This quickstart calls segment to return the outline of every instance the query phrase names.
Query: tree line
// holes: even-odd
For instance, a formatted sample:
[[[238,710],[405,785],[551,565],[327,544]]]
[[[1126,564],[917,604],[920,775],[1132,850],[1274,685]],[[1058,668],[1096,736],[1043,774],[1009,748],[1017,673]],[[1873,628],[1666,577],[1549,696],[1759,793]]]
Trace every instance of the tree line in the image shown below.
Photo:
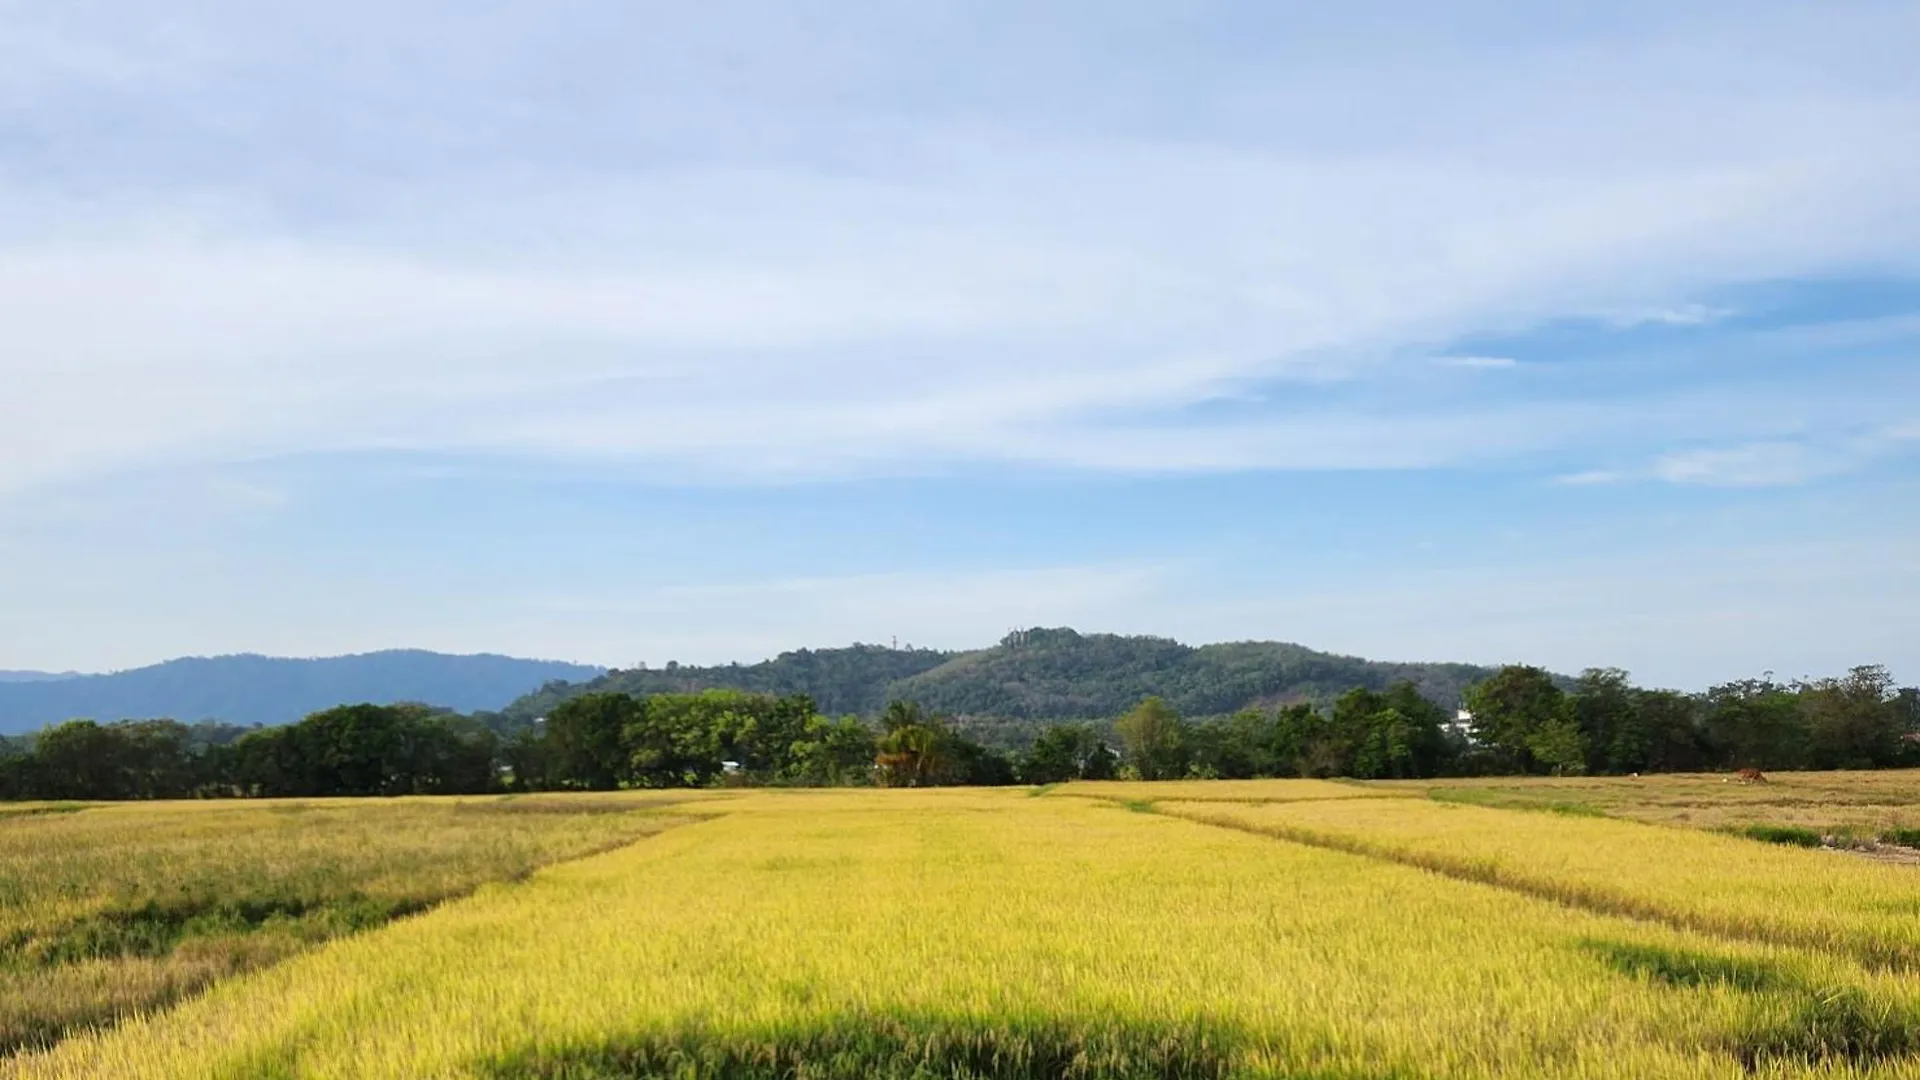
[[[495,714],[464,715],[413,704],[340,706],[284,726],[244,728],[153,719],[112,723],[77,720],[49,727],[28,741],[0,741],[0,798],[57,800],[216,797],[377,796],[712,786],[722,784],[807,786],[1009,784],[1017,781],[1014,761],[910,703],[893,703],[872,726],[858,717],[823,717],[807,695],[714,690],[638,697],[623,693],[596,693],[568,699],[536,723],[520,723]]]
[[[1537,667],[1511,665],[1468,688],[1458,715],[1424,698],[1406,681],[1381,692],[1354,688],[1323,709],[1309,703],[1240,711],[1227,718],[1187,723],[1155,697],[1116,720],[1120,772],[1141,778],[1302,776],[1375,779],[1498,774],[1615,774],[1734,770],[1859,769],[1920,766],[1920,690],[1898,687],[1883,666],[1857,666],[1841,677],[1781,683],[1770,676],[1720,685],[1699,694],[1635,687],[1619,669],[1589,669],[1570,682]],[[1084,749],[1095,734],[1085,728],[1050,728],[1034,746],[1050,752],[1044,772],[1053,779],[1110,775],[1114,764],[1090,759]]]
[[[1463,719],[1403,681],[1381,691],[1356,687],[1324,706],[1303,702],[1190,721],[1159,697],[1148,697],[1110,723],[1053,723],[1018,752],[984,745],[951,721],[910,702],[892,702],[875,720],[821,715],[811,697],[729,690],[643,695],[604,691],[569,698],[533,723],[493,714],[464,715],[414,704],[340,706],[276,728],[151,720],[55,724],[27,740],[0,741],[0,798],[65,799],[399,795],[740,785],[899,786],[1046,784],[1076,779],[1312,777],[1401,778],[1513,773],[1598,774],[1739,769],[1852,769],[1920,765],[1920,690],[1898,688],[1883,667],[1856,667],[1842,677],[1781,683],[1769,677],[1726,684],[1700,694],[1638,688],[1616,669],[1593,669],[1566,681],[1536,667],[1508,666],[1467,690]]]

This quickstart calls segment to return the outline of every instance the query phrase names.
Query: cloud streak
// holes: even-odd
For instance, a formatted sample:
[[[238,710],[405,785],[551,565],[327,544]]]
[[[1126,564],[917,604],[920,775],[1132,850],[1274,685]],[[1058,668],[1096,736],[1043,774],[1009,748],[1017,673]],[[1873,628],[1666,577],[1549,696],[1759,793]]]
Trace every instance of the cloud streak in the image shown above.
[[[0,57],[27,58],[0,85],[0,117],[19,148],[0,210],[0,491],[42,487],[132,468],[386,448],[625,461],[710,477],[817,478],[1009,461],[1105,470],[1424,467],[1564,448],[1593,424],[1548,430],[1567,404],[1389,398],[1357,392],[1325,409],[1287,411],[1289,380],[1362,386],[1399,377],[1388,359],[1466,334],[1585,310],[1631,311],[1635,322],[1695,324],[1721,314],[1684,296],[1746,276],[1804,274],[1865,259],[1897,264],[1920,253],[1920,152],[1883,136],[1920,118],[1863,43],[1843,75],[1821,58],[1754,62],[1805,29],[1783,8],[1731,29],[1637,14],[1634,34],[1574,44],[1543,28],[1517,48],[1444,47],[1410,61],[1393,42],[1350,41],[1350,69],[1273,64],[1279,53],[1232,53],[1247,27],[1113,22],[1115,56],[1077,49],[1065,23],[1033,31],[1069,74],[1016,76],[1020,100],[974,73],[979,59],[1009,45],[983,16],[896,16],[822,26],[762,9],[747,38],[728,44],[733,19],[685,14],[641,35],[610,5],[580,3],[558,22],[513,9],[448,25],[405,3],[380,20],[355,4],[278,29],[233,6],[169,24],[133,7],[25,21],[0,38]],[[1179,107],[1138,113],[1080,91],[1124,76],[1179,97]],[[1190,411],[1271,381],[1276,415],[1201,422]],[[1848,11],[1821,40],[1870,42],[1898,33],[1903,14]],[[738,47],[757,64],[715,84],[674,56]],[[1233,78],[1192,76],[1215,65],[1145,48],[1172,33],[1227,57]],[[1578,102],[1585,118],[1579,162],[1543,164],[1563,141],[1560,107]],[[1588,93],[1588,75],[1633,68],[1642,86],[1611,105]],[[1287,103],[1346,94],[1354,111],[1343,132]],[[365,72],[328,47],[352,29],[374,35]],[[1439,363],[1492,370],[1511,358],[1461,354]],[[413,75],[391,58],[437,44]],[[1423,87],[1410,131],[1400,90]],[[1525,100],[1495,93],[1521,77],[1533,81]],[[1312,24],[1297,33],[1351,37],[1353,29]],[[1758,99],[1716,87],[1767,85]]]
[[[1560,475],[1555,482],[1567,486],[1592,486],[1649,480],[1684,486],[1747,488],[1793,486],[1865,469],[1907,452],[1916,435],[1904,426],[1895,426],[1840,439],[1812,440],[1804,438],[1778,439],[1712,446],[1698,446],[1660,454],[1638,469],[1593,469]]]

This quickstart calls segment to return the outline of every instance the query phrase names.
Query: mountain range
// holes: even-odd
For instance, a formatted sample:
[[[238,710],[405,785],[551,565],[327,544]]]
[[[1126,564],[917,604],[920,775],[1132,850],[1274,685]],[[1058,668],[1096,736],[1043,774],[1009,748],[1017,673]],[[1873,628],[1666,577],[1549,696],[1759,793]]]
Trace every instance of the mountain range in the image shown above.
[[[172,718],[246,724],[280,724],[341,703],[417,701],[467,712],[501,710],[509,721],[530,722],[570,697],[596,690],[644,694],[723,688],[810,695],[829,715],[875,715],[891,700],[912,700],[991,741],[1017,745],[1048,721],[1111,719],[1149,694],[1161,696],[1185,716],[1196,717],[1297,701],[1325,702],[1353,687],[1381,688],[1408,679],[1428,698],[1449,707],[1492,669],[1465,664],[1384,662],[1332,654],[1281,642],[1243,642],[1190,646],[1164,637],[1087,634],[1064,628],[1016,631],[989,648],[955,651],[863,645],[790,651],[760,663],[608,670],[582,665],[490,655],[459,656],[407,649],[324,659],[289,659],[247,655],[184,659],[106,675],[46,676],[33,681],[0,680],[0,734],[16,734],[66,719]]]
[[[0,679],[0,734],[16,734],[72,718],[116,719],[168,717],[185,721],[213,719],[235,724],[277,724],[296,720],[312,712],[343,703],[420,701],[464,711],[496,709],[552,680],[589,680],[604,670],[593,666],[490,655],[456,656],[417,650],[395,650],[321,659],[298,659],[245,655],[178,659],[147,667],[107,674]]]

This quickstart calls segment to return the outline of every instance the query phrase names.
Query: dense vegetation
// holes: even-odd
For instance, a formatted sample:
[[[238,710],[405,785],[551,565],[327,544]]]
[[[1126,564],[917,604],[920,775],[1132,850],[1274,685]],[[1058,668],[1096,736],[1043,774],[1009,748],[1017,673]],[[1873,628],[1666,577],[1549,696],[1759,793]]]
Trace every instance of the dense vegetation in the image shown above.
[[[705,667],[669,663],[665,667],[612,670],[590,680],[575,682],[553,681],[511,703],[503,710],[508,717],[525,720],[548,715],[564,700],[589,693],[623,693],[638,697],[722,689],[776,695],[804,694],[829,715],[877,715],[889,701],[906,697],[888,690],[903,680],[946,664],[959,654],[929,649],[895,649],[882,646],[857,644],[846,648],[790,651],[766,662]]]
[[[992,648],[957,653],[860,645],[842,649],[794,651],[758,664],[612,671],[587,683],[551,685],[507,707],[507,715],[525,719],[546,715],[565,698],[591,692],[622,692],[638,696],[720,688],[776,694],[807,694],[828,714],[875,716],[894,700],[916,701],[988,743],[1008,748],[1024,747],[1047,721],[1109,720],[1148,696],[1158,696],[1186,717],[1224,715],[1243,708],[1300,702],[1326,703],[1352,687],[1380,690],[1408,680],[1427,698],[1452,706],[1468,685],[1491,674],[1491,669],[1461,664],[1399,664],[1332,655],[1285,643],[1247,642],[1190,647],[1168,638],[1078,633],[1070,629],[1033,629],[1014,633]]]
[[[1049,724],[1017,755],[994,749],[919,703],[895,701],[872,724],[856,716],[828,717],[806,695],[717,690],[644,696],[605,690],[567,697],[537,722],[495,714],[462,715],[416,705],[336,707],[282,727],[248,729],[168,721],[72,722],[52,727],[30,742],[0,743],[0,798],[117,799],[216,796],[402,795],[541,790],[695,787],[723,784],[816,786],[1046,783],[1125,776],[1141,779],[1291,777],[1417,778],[1449,775],[1627,773],[1740,769],[1876,768],[1920,764],[1920,691],[1896,688],[1884,668],[1859,666],[1842,677],[1783,684],[1763,679],[1722,685],[1698,696],[1636,687],[1617,669],[1589,669],[1564,690],[1561,680],[1538,668],[1508,666],[1465,692],[1472,719],[1464,725],[1410,682],[1348,689],[1325,708],[1304,702],[1191,721],[1161,697],[1148,697],[1110,722]]]
[[[456,710],[495,709],[551,679],[590,679],[599,669],[582,665],[487,655],[451,656],[412,649],[320,659],[289,659],[247,655],[181,659],[123,672],[42,680],[0,682],[0,735],[23,732],[72,718],[100,719],[173,717],[189,721],[208,719],[239,725],[286,723],[341,702],[427,701]]]
[[[896,703],[873,727],[855,717],[820,716],[809,698],[718,690],[637,698],[617,692],[570,697],[539,724],[522,724],[491,714],[467,716],[414,704],[339,706],[286,726],[248,728],[169,721],[69,722],[46,729],[31,740],[0,741],[0,798],[65,800],[218,797],[378,796],[707,786],[725,782],[760,785],[883,785],[1005,784],[1016,782],[1012,761],[908,703]]]
[[[1769,677],[1724,684],[1697,695],[1634,687],[1618,669],[1589,669],[1568,692],[1539,668],[1511,666],[1475,686],[1466,697],[1475,735],[1474,766],[1484,772],[1622,773],[1754,768],[1781,770],[1882,768],[1920,763],[1920,689],[1898,688],[1884,667],[1866,664],[1838,677],[1780,683]]]

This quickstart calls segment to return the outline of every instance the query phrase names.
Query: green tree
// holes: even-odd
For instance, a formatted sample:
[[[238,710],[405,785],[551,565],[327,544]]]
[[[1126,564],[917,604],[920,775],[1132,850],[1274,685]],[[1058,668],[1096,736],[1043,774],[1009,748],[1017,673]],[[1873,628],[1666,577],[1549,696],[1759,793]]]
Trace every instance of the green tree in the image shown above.
[[[936,783],[982,786],[1005,786],[1017,783],[1017,774],[1014,762],[1005,754],[966,737],[963,733],[947,728],[945,741],[946,751],[946,769],[934,777]]]
[[[1534,761],[1555,775],[1577,775],[1585,772],[1589,753],[1588,738],[1572,718],[1549,720],[1527,736],[1527,747]]]
[[[642,721],[647,712],[646,704],[625,693],[592,693],[570,699],[555,707],[546,719],[544,735],[548,768],[557,786],[612,791],[634,771],[634,755],[641,751],[629,745],[629,729]]]
[[[856,717],[848,716],[836,721],[817,715],[809,718],[803,737],[792,746],[790,758],[779,778],[780,782],[808,786],[858,786],[872,783],[876,748],[874,733]]]
[[[882,715],[882,731],[877,741],[875,764],[878,778],[885,786],[927,786],[938,782],[947,771],[948,743],[943,725],[927,716],[917,702],[892,701]]]
[[[1177,713],[1158,696],[1149,696],[1115,722],[1115,729],[1125,749],[1125,760],[1143,780],[1157,780],[1178,777],[1186,772],[1186,745],[1187,727]]]
[[[1333,731],[1330,721],[1313,704],[1303,702],[1286,706],[1275,714],[1268,748],[1275,762],[1275,770],[1303,777],[1325,777],[1345,774],[1350,771],[1351,748]]]
[[[1191,726],[1187,732],[1189,773],[1219,778],[1240,779],[1273,774],[1275,765],[1272,748],[1274,721],[1271,714],[1256,708],[1245,708],[1228,717],[1210,720]]]
[[[90,720],[74,720],[51,727],[41,732],[35,743],[33,758],[36,794],[40,797],[54,799],[119,799],[132,797],[123,751],[124,743],[110,728]]]
[[[1581,674],[1569,703],[1572,717],[1589,748],[1584,770],[1595,773],[1629,773],[1646,769],[1654,749],[1654,733],[1644,724],[1639,712],[1639,699],[1629,681],[1628,672],[1615,668],[1589,668]]]
[[[708,691],[692,694],[657,694],[642,701],[623,724],[622,741],[626,756],[626,780],[633,785],[649,788],[704,786],[719,777],[723,771],[732,735],[750,723],[751,717],[738,711],[747,706],[746,696],[737,691]]]
[[[1799,687],[1800,710],[1807,727],[1810,767],[1825,769],[1871,768],[1895,764],[1903,752],[1901,737],[1907,732],[1902,703],[1892,676],[1880,665],[1854,666],[1844,677],[1817,680]]]
[[[1704,695],[1702,732],[1716,765],[1733,768],[1792,769],[1806,767],[1811,738],[1798,694],[1767,677],[1717,685]]]
[[[1345,775],[1363,778],[1403,778],[1437,775],[1450,757],[1443,730],[1444,710],[1423,698],[1413,684],[1402,681],[1383,693],[1358,687],[1336,699],[1329,727],[1331,747],[1337,747],[1343,758],[1337,765],[1328,759],[1316,764],[1333,770],[1322,775]]]
[[[1708,757],[1701,729],[1701,701],[1695,696],[1671,690],[1635,690],[1635,714],[1647,751],[1643,765],[1626,771],[1660,772],[1697,771],[1707,767]]]
[[[1468,690],[1466,699],[1475,738],[1492,754],[1498,766],[1522,772],[1533,771],[1537,761],[1531,739],[1546,726],[1566,719],[1566,698],[1549,673],[1538,667],[1510,664]]]
[[[1031,784],[1046,784],[1078,779],[1109,779],[1113,774],[1117,756],[1098,735],[1090,724],[1054,724],[1042,731],[1020,762],[1018,771],[1021,781]]]

